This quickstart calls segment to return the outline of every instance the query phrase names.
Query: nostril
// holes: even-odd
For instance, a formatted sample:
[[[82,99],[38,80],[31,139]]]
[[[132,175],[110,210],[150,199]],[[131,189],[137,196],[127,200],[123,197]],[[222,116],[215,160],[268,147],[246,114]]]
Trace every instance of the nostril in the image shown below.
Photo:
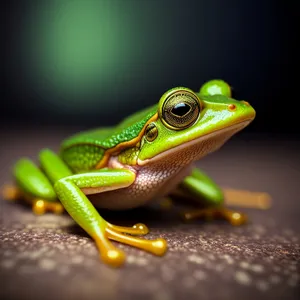
[[[229,104],[228,107],[229,110],[232,111],[236,110],[236,105],[234,104]]]

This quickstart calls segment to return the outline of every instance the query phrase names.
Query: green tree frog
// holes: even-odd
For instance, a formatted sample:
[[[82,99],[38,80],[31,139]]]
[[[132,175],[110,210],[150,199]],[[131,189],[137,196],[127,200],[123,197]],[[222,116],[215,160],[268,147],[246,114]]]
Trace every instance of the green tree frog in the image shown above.
[[[248,102],[233,100],[230,87],[224,80],[211,80],[202,85],[197,93],[186,87],[173,88],[164,93],[157,104],[133,114],[114,127],[92,130],[77,134],[63,141],[59,155],[48,149],[39,152],[39,167],[25,157],[16,162],[13,171],[16,184],[10,190],[10,198],[21,196],[31,202],[34,213],[40,214],[48,211],[61,212],[65,209],[68,213],[94,240],[99,250],[101,259],[110,266],[121,266],[125,260],[125,254],[110,242],[112,240],[131,245],[160,256],[167,251],[167,242],[163,239],[148,240],[136,236],[148,234],[148,228],[142,222],[131,227],[124,227],[111,224],[103,219],[95,207],[117,210],[129,209],[143,205],[156,198],[170,196],[181,191],[203,206],[194,216],[220,216],[234,224],[241,224],[246,220],[244,215],[224,207],[224,197],[221,188],[203,172],[193,167],[193,163],[208,154],[220,148],[229,138],[249,124],[255,117],[255,111]]]

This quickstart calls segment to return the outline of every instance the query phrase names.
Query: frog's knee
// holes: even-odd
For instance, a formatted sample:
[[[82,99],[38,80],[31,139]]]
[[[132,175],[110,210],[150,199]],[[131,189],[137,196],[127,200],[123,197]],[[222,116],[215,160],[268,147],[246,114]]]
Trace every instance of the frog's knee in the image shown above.
[[[63,179],[59,179],[61,180],[57,180],[54,184],[54,190],[57,192],[62,190],[63,188],[64,190],[65,184],[65,180]]]
[[[76,185],[71,182],[65,178],[64,178],[57,180],[54,184],[54,189],[56,193],[59,200],[63,203],[66,201],[68,201],[69,196],[73,194],[77,188]]]
[[[14,167],[14,176],[17,182],[18,187],[26,194],[36,198],[36,197],[50,201],[56,200],[56,194],[49,180],[43,172],[30,160],[26,158],[22,158],[16,163]]]

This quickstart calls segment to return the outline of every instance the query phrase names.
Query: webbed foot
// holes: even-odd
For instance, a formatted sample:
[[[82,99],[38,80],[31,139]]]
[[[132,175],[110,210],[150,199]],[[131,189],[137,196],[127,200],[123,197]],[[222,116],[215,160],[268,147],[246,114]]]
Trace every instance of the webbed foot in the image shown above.
[[[108,238],[116,241],[122,243],[133,246],[151,253],[155,255],[161,256],[166,253],[167,248],[167,244],[165,240],[161,238],[160,238],[153,240],[147,240],[145,239],[132,236],[120,232],[111,227],[108,226],[106,229],[106,233]]]
[[[64,208],[60,202],[52,202],[41,199],[35,199],[33,200],[32,201],[32,210],[35,214],[40,215],[44,214],[47,212],[51,212],[55,214],[61,214],[64,212]]]
[[[109,265],[114,267],[118,267],[124,263],[126,257],[123,251],[115,247],[109,240],[109,239],[141,249],[151,253],[155,255],[160,256],[164,255],[167,250],[167,243],[164,239],[160,238],[153,240],[148,240],[132,236],[126,233],[136,234],[135,235],[148,233],[148,228],[143,224],[137,224],[132,227],[126,227],[118,226],[107,223],[105,231],[105,237],[101,236],[95,236],[93,237],[99,250],[100,254],[102,260]]]
[[[213,208],[200,209],[196,209],[188,212],[184,212],[182,216],[186,221],[187,221],[200,218],[203,219],[209,220],[218,219],[224,219],[228,221],[231,225],[237,226],[241,225],[247,222],[247,216],[243,213],[232,210],[222,207],[223,208],[218,207],[218,208],[213,207]]]
[[[5,185],[2,189],[2,194],[5,200],[10,201],[14,201],[23,200],[32,206],[32,210],[35,214],[40,215],[41,215],[47,212],[51,212],[56,214],[60,214],[64,212],[64,208],[60,202],[56,201],[48,201],[43,199],[35,198],[26,194],[20,189],[16,186],[12,185]]]
[[[22,193],[21,192],[19,188],[13,185],[5,184],[1,189],[1,193],[4,199],[4,200],[11,201],[15,201],[21,198]]]
[[[139,223],[131,227],[125,227],[121,226],[113,225],[107,222],[107,227],[117,232],[126,233],[133,235],[145,235],[149,233],[149,229],[148,228],[145,224]]]

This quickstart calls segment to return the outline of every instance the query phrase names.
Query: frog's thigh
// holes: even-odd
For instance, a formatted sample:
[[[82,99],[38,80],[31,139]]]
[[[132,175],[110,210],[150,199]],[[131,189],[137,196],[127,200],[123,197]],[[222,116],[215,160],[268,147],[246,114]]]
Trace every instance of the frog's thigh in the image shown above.
[[[197,201],[206,206],[219,206],[223,204],[224,199],[222,191],[220,187],[208,176],[203,172],[196,168],[194,168],[189,176],[185,177],[181,184],[179,188],[183,189],[188,193],[190,197]]]
[[[223,218],[229,221],[233,225],[239,225],[245,223],[247,219],[245,215],[239,212],[227,209],[223,206],[224,200],[223,192],[219,186],[209,177],[203,172],[198,169],[194,168],[189,176],[185,177],[183,181],[180,185],[179,189],[183,189],[188,192],[193,200],[205,205],[207,208],[202,209],[198,209],[188,212],[184,213],[183,217],[187,220],[198,218]]]
[[[144,228],[127,228],[112,225],[106,222],[100,215],[86,196],[86,194],[97,193],[124,188],[129,186],[135,181],[135,174],[129,170],[123,169],[104,169],[93,172],[73,175],[59,180],[55,183],[54,188],[62,204],[71,216],[95,241],[99,249],[102,259],[107,263],[116,266],[122,264],[124,260],[124,256],[123,252],[114,247],[109,241],[109,239],[128,244],[148,251],[161,256],[166,250],[166,242],[160,239],[149,241],[139,238],[134,237],[121,233],[122,231],[133,233],[140,230],[144,230]]]
[[[52,211],[56,213],[61,213],[63,210],[62,206],[57,200],[56,194],[53,187],[51,183],[47,177],[31,160],[25,158],[19,160],[14,167],[14,176],[18,185],[15,189],[15,196],[19,198],[23,198],[32,204],[32,208],[35,213],[41,214],[48,210]],[[10,188],[11,192],[14,189]]]

